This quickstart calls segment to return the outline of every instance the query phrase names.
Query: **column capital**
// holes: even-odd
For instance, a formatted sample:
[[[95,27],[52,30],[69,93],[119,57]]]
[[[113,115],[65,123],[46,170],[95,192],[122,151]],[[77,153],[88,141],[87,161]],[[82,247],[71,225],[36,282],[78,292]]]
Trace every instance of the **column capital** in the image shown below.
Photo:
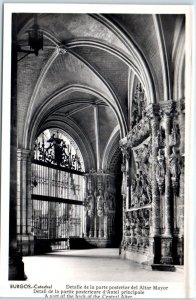
[[[175,111],[176,106],[176,102],[172,100],[168,100],[163,102],[162,102],[160,106],[161,112],[167,116],[169,117],[173,115]]]
[[[149,119],[153,119],[155,117],[159,116],[160,108],[159,109],[159,104],[155,104],[151,103],[147,108],[146,111],[146,115]]]
[[[20,160],[27,160],[30,156],[31,158],[32,152],[32,150],[28,149],[17,149],[17,159]]]

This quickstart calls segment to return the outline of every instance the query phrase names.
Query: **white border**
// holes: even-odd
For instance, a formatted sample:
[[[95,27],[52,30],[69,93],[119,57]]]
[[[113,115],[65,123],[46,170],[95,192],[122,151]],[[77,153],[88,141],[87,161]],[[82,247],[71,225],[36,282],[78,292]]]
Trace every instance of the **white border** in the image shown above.
[[[185,272],[187,297],[193,297],[194,293],[194,273],[192,268],[195,264],[194,255],[194,248],[193,239],[194,235],[193,220],[193,198],[194,194],[193,187],[193,181],[189,178],[194,175],[191,167],[193,163],[193,133],[194,113],[193,100],[194,96],[190,86],[190,78],[194,78],[191,70],[192,64],[191,41],[194,37],[192,33],[192,5],[124,5],[114,4],[53,4],[49,3],[45,4],[35,3],[37,4],[24,3],[20,4],[6,3],[4,6],[4,33],[3,56],[3,97],[2,120],[2,145],[1,168],[1,239],[0,282],[1,284],[0,289],[7,297],[9,293],[6,287],[8,272],[8,248],[9,242],[8,238],[9,218],[9,191],[10,149],[8,145],[10,145],[10,102],[11,96],[10,92],[11,64],[11,14],[15,12],[26,13],[100,13],[150,14],[154,13],[167,14],[186,14],[186,131],[185,154],[186,158],[185,175]]]

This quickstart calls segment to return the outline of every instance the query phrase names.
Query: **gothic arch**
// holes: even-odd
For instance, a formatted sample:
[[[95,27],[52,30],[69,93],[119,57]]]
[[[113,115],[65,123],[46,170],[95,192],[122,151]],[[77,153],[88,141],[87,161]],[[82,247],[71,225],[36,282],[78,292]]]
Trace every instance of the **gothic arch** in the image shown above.
[[[31,144],[32,146],[32,141],[33,141],[39,126],[40,126],[41,121],[47,116],[51,109],[51,105],[53,104],[55,99],[66,94],[69,94],[74,91],[87,92],[92,95],[94,95],[108,104],[114,112],[119,122],[121,130],[121,135],[123,133],[122,132],[126,132],[123,123],[122,117],[116,109],[110,102],[108,102],[110,101],[97,91],[91,88],[85,86],[79,85],[69,85],[71,86],[67,86],[64,90],[59,91],[54,95],[53,95],[48,99],[45,102],[39,110],[34,115],[28,127],[29,128],[25,128],[23,142],[26,148],[30,147]]]

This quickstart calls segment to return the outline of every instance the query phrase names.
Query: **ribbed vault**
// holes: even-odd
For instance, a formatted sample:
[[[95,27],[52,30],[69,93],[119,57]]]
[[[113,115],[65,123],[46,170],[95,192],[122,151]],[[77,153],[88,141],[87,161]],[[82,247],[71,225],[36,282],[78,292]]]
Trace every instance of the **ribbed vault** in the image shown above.
[[[148,104],[181,96],[184,84],[183,72],[184,68],[184,57],[183,34],[179,35],[184,22],[183,16],[170,16],[164,15],[160,16],[144,15],[124,15],[64,14],[38,14],[38,21],[40,28],[44,35],[44,47],[37,57],[33,55],[29,55],[18,62],[18,85],[17,89],[18,99],[18,147],[32,148],[34,140],[40,131],[48,127],[55,126],[61,128],[77,139],[86,162],[86,169],[97,168],[108,169],[112,148],[115,144],[117,149],[118,141],[126,135],[130,126],[130,114],[132,99],[137,82],[141,83],[144,90]],[[33,14],[19,14],[17,18],[17,40],[21,47],[27,47],[27,32],[33,23]],[[171,77],[172,70],[177,70],[175,77]],[[95,164],[99,155],[99,166]],[[19,52],[18,59],[23,56]]]

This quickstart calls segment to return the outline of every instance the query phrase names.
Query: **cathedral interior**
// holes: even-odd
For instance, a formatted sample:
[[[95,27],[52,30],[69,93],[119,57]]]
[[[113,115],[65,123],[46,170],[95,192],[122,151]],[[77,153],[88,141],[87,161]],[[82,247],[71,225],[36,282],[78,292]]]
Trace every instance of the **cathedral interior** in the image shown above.
[[[120,257],[126,261],[133,261],[155,270],[174,270],[176,265],[183,265],[184,257],[184,155],[185,111],[185,15],[115,14],[13,13],[12,18],[12,70],[11,93],[11,157],[10,186],[10,207],[9,280],[25,280],[23,257],[34,256],[59,250],[113,248],[118,248]]]

